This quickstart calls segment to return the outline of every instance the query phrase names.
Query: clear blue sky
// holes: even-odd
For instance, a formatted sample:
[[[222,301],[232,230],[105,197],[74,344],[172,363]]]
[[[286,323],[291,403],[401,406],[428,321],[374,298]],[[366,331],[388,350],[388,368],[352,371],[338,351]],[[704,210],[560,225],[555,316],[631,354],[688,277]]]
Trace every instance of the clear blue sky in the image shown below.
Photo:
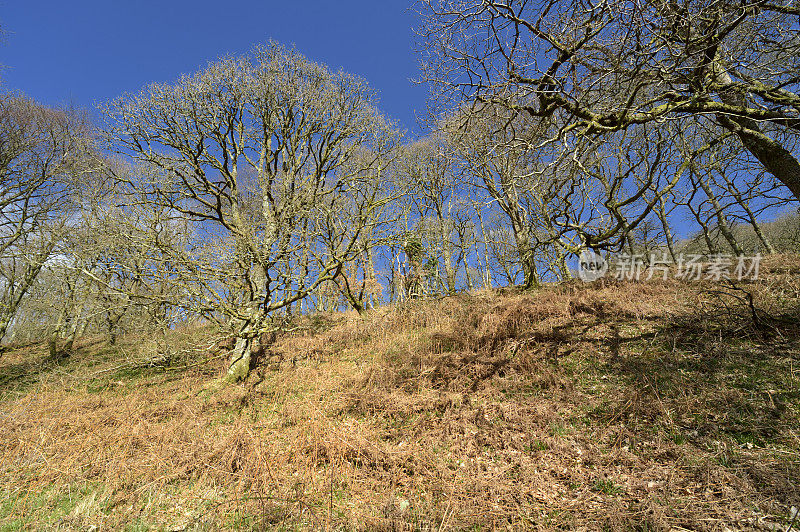
[[[161,0],[0,0],[0,22],[6,34],[0,46],[0,64],[5,66],[2,76],[5,88],[22,92],[43,103],[54,105],[69,103],[87,107],[129,91],[137,91],[149,82],[175,80],[180,74],[194,71],[208,62],[228,53],[244,53],[254,44],[271,39],[294,47],[309,58],[363,77],[379,92],[382,111],[412,132],[416,131],[415,113],[424,114],[426,89],[409,81],[419,73],[412,28],[416,23],[412,0],[264,0]]]

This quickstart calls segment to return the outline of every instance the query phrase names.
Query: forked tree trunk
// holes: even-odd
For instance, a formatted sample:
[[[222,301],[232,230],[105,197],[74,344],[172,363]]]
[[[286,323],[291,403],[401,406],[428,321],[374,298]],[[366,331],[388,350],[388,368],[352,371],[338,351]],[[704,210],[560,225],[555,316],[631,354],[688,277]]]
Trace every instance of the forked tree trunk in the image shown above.
[[[84,308],[84,304],[78,305],[78,307],[72,320],[71,321],[69,331],[66,338],[66,342],[62,349],[63,353],[70,354],[73,349],[74,342],[78,334],[79,329],[84,326],[80,322],[80,317]]]
[[[730,246],[735,255],[740,256],[744,253],[735,238],[723,210],[722,206],[706,181],[699,175],[698,180],[701,187],[707,196],[712,206],[715,210],[715,215],[717,219],[717,223],[719,230]]]
[[[239,382],[245,380],[249,375],[251,364],[251,357],[252,347],[254,343],[259,341],[259,330],[266,317],[261,311],[257,311],[254,316],[239,326],[236,341],[231,353],[229,367],[225,379],[229,382]]]
[[[522,216],[514,216],[512,219],[512,228],[520,264],[522,268],[524,276],[524,288],[529,289],[539,287],[539,281],[534,252],[531,243],[530,233],[528,229],[525,225]]]
[[[702,232],[709,254],[713,254],[717,253],[717,249],[716,245],[713,241],[708,226],[699,221],[699,216],[698,221],[701,226]]]
[[[736,199],[745,211],[757,237],[760,240],[767,254],[775,254],[775,249],[771,242],[771,240],[764,234],[755,214],[749,206],[747,202],[742,199],[740,195],[736,194]]]

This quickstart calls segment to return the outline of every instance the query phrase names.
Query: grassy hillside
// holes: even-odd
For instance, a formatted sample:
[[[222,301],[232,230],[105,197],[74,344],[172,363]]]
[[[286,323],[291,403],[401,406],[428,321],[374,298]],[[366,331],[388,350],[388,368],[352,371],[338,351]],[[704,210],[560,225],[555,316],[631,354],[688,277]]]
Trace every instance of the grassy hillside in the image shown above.
[[[208,385],[225,370],[218,339],[208,327],[175,331],[166,346],[150,338],[123,338],[116,348],[86,337],[67,361],[48,361],[45,346],[20,346],[0,359],[0,529],[107,530],[323,529],[402,530],[576,529],[701,530],[785,528],[792,505],[800,505],[800,259],[786,256],[766,260],[760,281],[730,285],[679,281],[571,283],[530,292],[477,293],[374,310],[363,319],[354,314],[319,315],[298,320],[293,331],[279,338],[245,384],[217,389]]]

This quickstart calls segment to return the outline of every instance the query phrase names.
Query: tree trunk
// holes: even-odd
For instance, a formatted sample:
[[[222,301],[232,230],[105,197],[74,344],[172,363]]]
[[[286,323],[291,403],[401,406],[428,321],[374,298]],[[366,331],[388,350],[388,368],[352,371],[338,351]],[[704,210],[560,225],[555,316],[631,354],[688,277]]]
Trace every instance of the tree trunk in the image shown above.
[[[524,288],[529,289],[539,287],[539,280],[533,251],[530,246],[529,242],[523,237],[521,241],[518,241],[518,249],[524,276]]]
[[[225,379],[229,382],[233,383],[245,380],[249,374],[251,363],[251,349],[254,342],[260,341],[259,336],[259,332],[266,318],[263,309],[259,308],[253,312],[249,318],[244,321],[238,321],[238,331],[235,344],[231,354],[229,367]]]
[[[74,342],[80,328],[85,326],[79,322],[81,321],[80,317],[83,311],[84,305],[79,305],[71,322],[69,332],[66,338],[66,342],[62,350],[69,355],[73,349]]]
[[[763,133],[756,120],[744,117],[739,117],[717,113],[716,118],[718,123],[736,135],[748,151],[755,156],[767,171],[789,188],[795,198],[800,199],[800,162],[781,144]],[[713,79],[724,88],[717,93],[721,101],[726,104],[744,109],[748,108],[747,94],[738,88],[722,63],[720,51],[711,65]]]
[[[439,219],[440,232],[441,252],[444,264],[446,289],[449,296],[456,294],[456,272],[453,266],[452,253],[452,248],[450,240],[450,219]]]
[[[378,283],[375,268],[374,249],[371,245],[366,251],[367,257],[367,266],[365,274],[372,284],[372,287],[378,288],[379,286],[382,290],[382,286]],[[367,303],[370,308],[378,307],[382,301],[382,294],[376,294],[371,290],[367,300]]]
[[[236,340],[234,348],[231,355],[229,368],[226,375],[226,380],[233,383],[245,380],[249,374],[251,359],[251,348],[252,338],[247,338],[239,336]]]
[[[740,256],[744,254],[731,230],[721,205],[708,184],[701,176],[698,176],[698,180],[701,187],[706,194],[714,209],[718,227],[720,232],[729,244],[735,255]]]
[[[626,231],[625,238],[626,244],[627,242],[628,252],[630,256],[634,256],[635,254],[635,243],[632,235],[630,231]]]
[[[697,213],[692,209],[690,209],[701,228],[702,232],[707,248],[709,254],[713,254],[717,252],[717,248],[712,239],[707,225],[702,220],[698,209]]]
[[[85,336],[87,330],[90,323],[90,320],[87,318],[81,322],[78,328],[77,327],[76,337],[81,337]]]
[[[677,262],[677,255],[674,246],[674,240],[666,213],[663,196],[659,196],[658,208],[656,211],[658,217],[661,222],[668,251],[673,262]]]
[[[487,238],[484,222],[481,211],[477,209],[481,229],[481,233],[483,241],[484,250],[484,273],[483,277],[484,287],[488,290],[492,290],[491,276],[489,266],[489,258]],[[480,256],[476,246],[476,256]]]
[[[737,193],[736,197],[742,207],[745,211],[757,237],[761,242],[764,247],[767,254],[775,254],[775,249],[770,240],[764,233],[755,215],[746,202]]]
[[[473,282],[468,263],[466,261],[467,257],[465,255],[465,270],[464,268],[465,276],[465,281],[467,288],[468,291],[473,291],[475,287]]]
[[[751,219],[751,223],[754,229],[755,234],[759,239],[764,247],[767,254],[775,254],[775,249],[770,240],[763,232],[760,225],[756,219],[753,216]]]
[[[758,126],[755,120],[740,117],[734,118],[719,114],[715,117],[719,123],[738,137],[746,149],[756,157],[766,170],[787,186],[796,199],[800,199],[800,163],[791,153],[778,142],[764,134]],[[722,102],[736,106],[739,100],[721,96]]]
[[[116,345],[117,336],[116,325],[119,319],[114,316],[112,316],[111,311],[108,311],[106,319],[108,338],[109,344],[113,346]]]
[[[7,316],[2,316],[0,319],[0,342],[4,339],[11,321],[11,317]]]
[[[567,255],[563,247],[556,242],[556,249],[557,257],[556,259],[557,265],[562,281],[570,280],[572,279],[572,275],[567,264]]]
[[[518,255],[524,276],[524,288],[528,289],[538,287],[539,281],[537,272],[534,252],[531,245],[531,241],[529,229],[524,223],[522,216],[517,215],[512,217],[512,228]],[[515,207],[515,213],[519,213],[519,209]]]
[[[67,313],[65,306],[59,314],[57,322],[48,340],[48,347],[50,358],[54,359],[59,358],[58,341],[61,335],[64,321]]]

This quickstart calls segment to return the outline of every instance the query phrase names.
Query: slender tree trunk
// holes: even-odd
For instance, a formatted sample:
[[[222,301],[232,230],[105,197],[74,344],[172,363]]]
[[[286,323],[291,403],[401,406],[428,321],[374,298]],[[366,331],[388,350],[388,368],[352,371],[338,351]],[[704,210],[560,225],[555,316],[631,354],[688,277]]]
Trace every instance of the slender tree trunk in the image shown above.
[[[563,246],[558,243],[556,245],[556,251],[557,257],[556,259],[557,265],[562,281],[572,279],[572,275],[567,264],[567,256],[566,251]]]
[[[456,291],[456,272],[452,262],[452,248],[450,242],[450,233],[447,226],[448,220],[440,220],[442,249],[442,255],[444,264],[446,288],[448,295],[454,295]]]
[[[465,253],[464,261],[465,259],[464,269],[466,286],[468,291],[473,291],[475,287],[474,284],[468,263],[467,262],[467,257]]]
[[[717,252],[717,248],[712,239],[710,233],[708,226],[702,219],[700,212],[690,208],[690,209],[701,228],[702,232],[707,248],[709,254],[714,254]]]
[[[491,290],[492,288],[491,276],[489,266],[489,262],[488,241],[482,214],[479,209],[477,209],[483,242],[484,260],[484,273],[483,278],[484,285],[487,290]],[[478,251],[476,247],[476,256],[479,256]]]
[[[751,223],[754,229],[754,231],[764,247],[767,254],[774,254],[776,253],[775,249],[770,240],[763,232],[761,226],[752,214],[751,212],[748,212],[749,216],[751,216]]]
[[[663,196],[659,196],[658,207],[656,211],[658,217],[661,222],[668,251],[673,262],[677,262],[677,255],[674,246],[674,239],[666,213]]]
[[[80,303],[75,312],[70,324],[70,328],[66,338],[66,342],[62,350],[68,354],[72,352],[75,339],[80,325],[81,327],[81,315],[85,306],[84,303]]]
[[[48,347],[50,358],[55,359],[59,357],[58,342],[62,334],[63,325],[67,312],[66,306],[64,306],[60,312],[55,326],[52,331],[48,340]]]
[[[366,255],[367,257],[365,274],[370,282],[372,288],[367,300],[368,305],[372,308],[379,306],[382,300],[382,293],[376,295],[373,289],[381,287],[377,280],[375,270],[374,249],[371,245],[366,251]]]
[[[729,244],[735,255],[739,256],[744,254],[731,230],[721,205],[707,182],[699,175],[698,180],[701,187],[707,196],[711,204],[715,211],[715,215],[717,219],[717,224],[720,232]]]
[[[745,211],[757,237],[762,244],[767,254],[774,254],[775,250],[769,238],[764,233],[755,215],[747,203],[738,193],[735,197]]]

